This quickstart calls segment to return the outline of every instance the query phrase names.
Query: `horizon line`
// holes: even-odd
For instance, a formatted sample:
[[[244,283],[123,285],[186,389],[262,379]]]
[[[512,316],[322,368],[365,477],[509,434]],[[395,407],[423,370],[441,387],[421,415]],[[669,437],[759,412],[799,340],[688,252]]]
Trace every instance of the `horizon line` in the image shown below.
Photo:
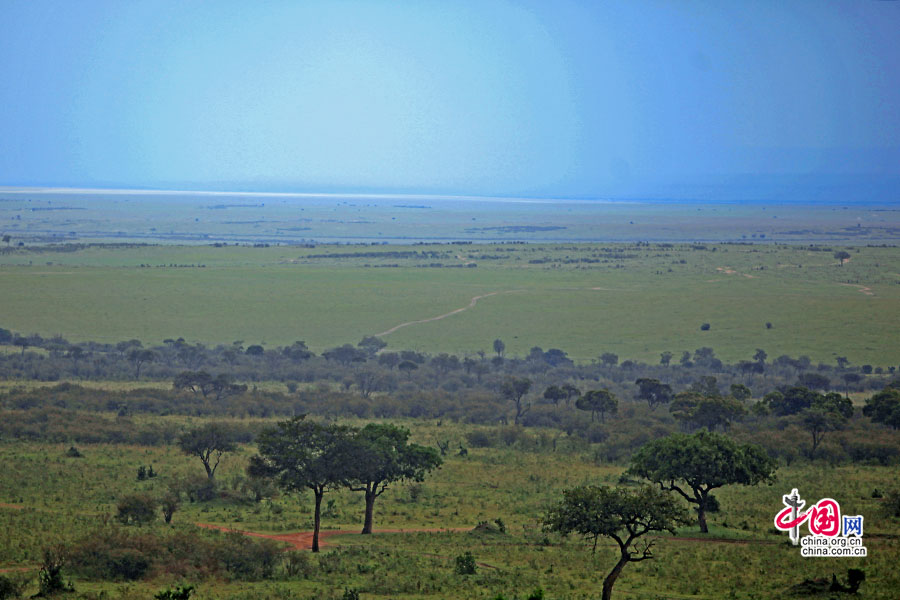
[[[424,200],[489,201],[524,203],[586,203],[590,202],[627,203],[633,201],[610,198],[569,198],[479,195],[471,194],[441,194],[400,192],[396,193],[322,192],[270,192],[158,189],[134,188],[101,188],[34,186],[0,186],[0,193],[13,194],[47,194],[60,193],[64,194],[131,195],[172,195],[219,196],[294,198],[350,198],[375,200],[397,198],[412,198]]]

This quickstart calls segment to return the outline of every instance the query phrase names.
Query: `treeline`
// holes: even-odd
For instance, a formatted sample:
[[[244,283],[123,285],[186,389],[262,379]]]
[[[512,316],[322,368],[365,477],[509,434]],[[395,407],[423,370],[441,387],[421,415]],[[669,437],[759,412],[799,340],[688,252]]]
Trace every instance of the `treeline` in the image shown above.
[[[60,338],[43,339],[0,330],[0,339],[19,350],[0,356],[0,372],[9,378],[52,381],[73,380],[55,385],[13,387],[0,395],[0,437],[86,443],[101,441],[167,445],[175,434],[170,425],[135,425],[130,417],[139,414],[242,418],[284,417],[307,414],[330,418],[419,418],[501,426],[547,427],[592,445],[602,460],[620,461],[649,440],[677,431],[720,430],[757,438],[771,453],[790,461],[799,458],[822,458],[833,461],[862,460],[884,465],[897,460],[893,434],[863,435],[863,428],[874,422],[888,430],[900,429],[900,384],[892,381],[893,367],[854,366],[839,355],[834,365],[814,364],[808,358],[783,356],[770,360],[764,349],[733,365],[722,362],[709,347],[680,353],[662,352],[658,365],[620,359],[607,351],[589,364],[575,364],[562,349],[533,348],[526,357],[507,357],[503,340],[495,340],[491,351],[465,356],[387,350],[384,340],[369,335],[356,345],[346,344],[315,354],[302,342],[270,349],[257,344],[208,347],[173,339],[151,348],[136,340],[110,344],[71,344]],[[126,391],[95,389],[86,382],[94,379],[156,382],[156,386]],[[455,440],[459,447],[504,444],[512,433],[498,433],[493,439]],[[849,393],[871,393],[864,411],[855,410],[848,398]],[[875,446],[855,442],[855,430],[859,439],[874,440]],[[106,414],[74,419],[83,411]]]
[[[321,382],[359,391],[364,396],[414,387],[421,390],[443,389],[455,393],[462,389],[494,390],[506,376],[527,377],[539,384],[567,380],[604,382],[604,386],[625,397],[635,395],[634,381],[643,378],[657,379],[683,389],[705,376],[715,376],[722,390],[735,383],[745,384],[756,398],[785,385],[799,384],[816,390],[833,390],[845,393],[881,390],[897,370],[895,365],[854,365],[839,355],[834,364],[814,363],[807,357],[780,356],[772,358],[761,348],[736,363],[724,363],[710,346],[677,352],[663,351],[657,364],[620,359],[615,353],[605,352],[589,363],[575,364],[563,349],[533,347],[526,356],[507,356],[502,340],[495,340],[492,353],[481,350],[463,356],[444,353],[432,355],[411,350],[391,351],[378,337],[368,336],[355,345],[345,344],[315,355],[303,341],[272,348],[242,342],[211,347],[177,338],[149,347],[134,339],[111,344],[94,342],[72,343],[59,336],[22,335],[0,327],[0,345],[11,347],[9,352],[0,353],[0,376],[6,379],[44,381],[80,380],[125,381],[143,380],[170,381],[183,372],[203,372],[244,384],[265,381],[282,381],[288,386]]]

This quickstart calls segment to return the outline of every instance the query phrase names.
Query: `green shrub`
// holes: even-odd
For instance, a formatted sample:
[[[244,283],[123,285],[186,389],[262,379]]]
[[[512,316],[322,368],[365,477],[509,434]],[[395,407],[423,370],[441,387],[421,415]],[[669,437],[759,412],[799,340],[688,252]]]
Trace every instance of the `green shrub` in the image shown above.
[[[282,566],[285,576],[292,578],[300,577],[307,578],[314,573],[315,568],[309,552],[301,551],[290,551],[283,554]]]
[[[194,590],[194,586],[180,586],[178,587],[161,591],[153,596],[155,600],[189,600]]]
[[[271,577],[279,560],[281,548],[276,542],[268,540],[255,541],[237,532],[228,532],[220,543],[217,550],[218,559],[227,571],[238,579],[255,580]]]
[[[18,579],[0,574],[0,600],[7,600],[20,597],[24,590],[28,582],[27,579],[21,578]]]
[[[146,494],[130,494],[122,498],[117,505],[117,513],[115,518],[124,525],[144,525],[153,522],[156,518],[157,501],[153,498]]]
[[[459,575],[474,575],[477,570],[475,559],[471,552],[467,551],[462,555],[457,556],[455,559],[455,572]]]

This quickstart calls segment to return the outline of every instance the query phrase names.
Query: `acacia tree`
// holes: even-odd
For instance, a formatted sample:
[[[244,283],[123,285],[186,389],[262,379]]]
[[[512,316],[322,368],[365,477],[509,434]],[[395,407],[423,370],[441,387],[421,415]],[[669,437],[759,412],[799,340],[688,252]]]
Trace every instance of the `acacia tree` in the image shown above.
[[[209,480],[213,480],[222,455],[226,452],[233,452],[236,448],[236,441],[233,431],[225,425],[220,423],[209,423],[192,429],[185,432],[179,437],[178,444],[181,450],[186,454],[196,456],[200,459],[206,471]]]
[[[372,534],[374,502],[387,488],[389,484],[404,480],[423,481],[426,474],[441,465],[442,461],[436,450],[421,445],[408,443],[410,432],[406,429],[391,424],[368,424],[353,436],[351,442],[353,446],[349,488],[353,491],[363,491],[365,496],[365,516],[362,534]]]
[[[648,486],[633,490],[592,486],[583,486],[563,491],[564,497],[560,503],[550,509],[543,519],[545,529],[563,534],[576,533],[593,540],[592,554],[596,549],[597,540],[601,536],[613,538],[619,546],[619,559],[604,581],[602,591],[602,600],[611,600],[613,585],[626,564],[654,558],[651,549],[654,542],[646,541],[641,548],[636,548],[635,543],[642,536],[650,532],[668,531],[674,535],[676,526],[688,523],[688,514],[670,495]]]
[[[530,405],[523,405],[523,399],[530,389],[531,385],[531,381],[526,378],[508,377],[501,386],[501,394],[505,399],[513,402],[516,409],[516,413],[514,423],[518,425],[521,417],[530,409]]]
[[[776,468],[775,463],[761,447],[749,444],[740,445],[726,436],[705,431],[692,434],[675,434],[646,443],[632,458],[629,474],[645,478],[659,485],[661,489],[676,492],[689,502],[696,505],[698,523],[702,533],[708,533],[706,516],[711,490],[730,484],[755,485],[761,482],[772,482]]]
[[[308,489],[313,491],[315,504],[314,513],[314,531],[312,545],[312,552],[319,552],[319,534],[321,518],[321,504],[325,491],[345,485],[352,476],[350,470],[356,460],[350,440],[352,430],[348,427],[335,424],[324,425],[306,420],[304,415],[277,423],[276,427],[264,430],[257,439],[259,454],[251,458],[248,473],[252,476],[266,476],[274,478],[279,487],[287,491],[301,491]]]

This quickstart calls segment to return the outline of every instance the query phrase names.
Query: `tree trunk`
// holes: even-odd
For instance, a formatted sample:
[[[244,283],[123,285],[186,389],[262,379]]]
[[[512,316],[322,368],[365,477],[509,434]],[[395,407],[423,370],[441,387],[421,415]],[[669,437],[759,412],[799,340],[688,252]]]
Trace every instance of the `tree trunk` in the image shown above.
[[[698,514],[698,521],[701,533],[708,533],[708,528],[706,518],[706,495],[700,499],[697,510]]]
[[[312,545],[312,552],[319,552],[319,542],[320,520],[320,515],[321,503],[323,495],[323,491],[316,489],[314,490],[315,498],[314,521],[314,529]]]
[[[367,488],[365,492],[365,513],[364,526],[361,533],[364,534],[372,534],[373,518],[374,506],[376,495],[374,487],[370,487],[370,484],[367,484]]]
[[[603,583],[602,592],[602,600],[611,600],[613,586],[617,578],[628,561],[628,557],[624,554],[615,566],[605,579]]]

